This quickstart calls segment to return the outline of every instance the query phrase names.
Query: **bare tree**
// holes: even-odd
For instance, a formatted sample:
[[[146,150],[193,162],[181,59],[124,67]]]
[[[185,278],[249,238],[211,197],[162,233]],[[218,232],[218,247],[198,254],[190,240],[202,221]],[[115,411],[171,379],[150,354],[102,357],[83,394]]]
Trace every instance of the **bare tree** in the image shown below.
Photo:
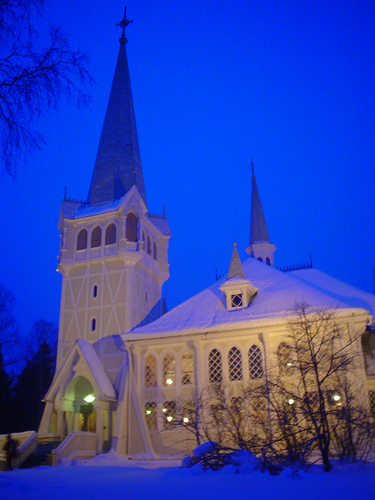
[[[79,50],[72,50],[60,27],[50,26],[47,45],[43,45],[40,34],[35,26],[45,24],[42,12],[44,0],[0,0],[0,132],[1,136],[0,155],[3,165],[2,170],[16,178],[18,161],[36,149],[41,149],[45,141],[40,133],[32,128],[34,118],[43,115],[51,108],[57,108],[59,101],[64,98],[79,107],[86,106],[90,99],[84,89],[87,82],[91,83],[92,79],[87,69],[87,56]]]

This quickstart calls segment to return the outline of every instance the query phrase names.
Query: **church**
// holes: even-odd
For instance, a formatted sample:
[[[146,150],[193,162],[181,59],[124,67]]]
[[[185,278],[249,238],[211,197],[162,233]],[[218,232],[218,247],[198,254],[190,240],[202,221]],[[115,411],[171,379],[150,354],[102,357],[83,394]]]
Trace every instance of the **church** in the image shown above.
[[[54,463],[64,458],[87,458],[109,450],[134,459],[153,459],[182,456],[193,446],[180,426],[175,426],[178,405],[188,407],[194,397],[211,385],[221,383],[234,395],[253,381],[264,377],[272,363],[287,363],[288,327],[294,304],[303,300],[313,308],[335,309],[336,316],[352,335],[359,331],[374,332],[375,297],[310,267],[279,270],[274,267],[275,246],[270,240],[254,173],[252,179],[250,234],[247,260],[242,264],[235,243],[227,275],[205,290],[168,312],[163,301],[162,286],[169,277],[168,248],[171,231],[164,213],[156,215],[149,211],[140,157],[127,58],[125,29],[130,22],[125,18],[120,24],[122,31],[119,52],[87,201],[80,202],[66,198],[62,201],[58,225],[60,236],[58,270],[62,276],[62,285],[56,373],[45,399],[45,408],[38,433],[39,439],[58,439],[61,443],[54,453]],[[358,368],[355,379],[359,391],[365,394],[370,405],[375,406],[375,365],[372,361],[374,355],[370,349]]]

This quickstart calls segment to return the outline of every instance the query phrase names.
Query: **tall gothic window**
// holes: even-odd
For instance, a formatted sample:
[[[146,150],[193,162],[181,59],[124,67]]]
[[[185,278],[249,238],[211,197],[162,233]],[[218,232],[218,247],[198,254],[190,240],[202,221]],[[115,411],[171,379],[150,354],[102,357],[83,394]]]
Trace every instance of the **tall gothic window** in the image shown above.
[[[229,352],[228,355],[229,378],[230,381],[242,380],[242,356],[240,351],[237,347],[232,347]]]
[[[126,219],[126,237],[128,241],[131,241],[136,242],[137,240],[138,226],[138,222],[137,217],[133,212],[129,212]]]
[[[250,379],[258,379],[263,377],[262,353],[259,347],[255,345],[252,345],[248,352],[249,374]]]
[[[166,354],[163,360],[163,385],[166,386],[170,386],[174,384],[175,382],[175,360],[174,358],[170,353]]]
[[[154,240],[153,247],[153,257],[156,261],[157,259],[157,246],[155,241]]]
[[[112,244],[116,242],[116,227],[114,223],[112,223],[107,227],[106,231],[105,242],[106,245]]]
[[[293,368],[292,349],[287,343],[283,342],[279,346],[277,352],[278,364],[279,368],[279,372],[281,376],[287,376],[293,374]]]
[[[87,236],[88,238],[87,230],[82,228],[78,234],[77,241],[77,250],[82,250],[87,248]]]
[[[145,363],[145,386],[148,387],[155,387],[157,384],[157,365],[156,360],[154,356],[150,354],[150,355],[147,356]]]
[[[209,379],[210,383],[221,383],[222,381],[222,359],[221,354],[217,349],[213,349],[209,354],[208,365],[209,363]]]
[[[91,239],[91,248],[93,248],[101,246],[101,238],[102,232],[100,227],[98,226],[96,226],[92,232]]]
[[[189,350],[183,354],[181,364],[181,381],[183,385],[187,385],[194,384],[194,359],[192,354]]]

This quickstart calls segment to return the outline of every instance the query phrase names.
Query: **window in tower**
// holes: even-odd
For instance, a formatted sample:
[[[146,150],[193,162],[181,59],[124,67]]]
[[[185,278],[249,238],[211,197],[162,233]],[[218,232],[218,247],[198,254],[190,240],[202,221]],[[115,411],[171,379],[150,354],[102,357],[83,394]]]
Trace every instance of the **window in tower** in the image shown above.
[[[126,219],[126,240],[135,242],[137,241],[138,223],[137,217],[133,212],[129,212]]]
[[[82,228],[78,234],[77,241],[77,250],[83,250],[87,248],[87,230]]]
[[[152,247],[151,238],[148,234],[147,239],[147,254],[150,255],[151,255],[152,251]]]
[[[105,241],[105,245],[108,245],[116,243],[116,227],[114,223],[112,223],[107,227],[106,232]]]
[[[96,226],[92,232],[91,239],[91,248],[93,248],[101,246],[101,238],[102,232],[100,227],[98,226]]]
[[[156,261],[157,259],[157,246],[155,241],[154,240],[153,247],[153,257]]]
[[[91,323],[91,330],[93,333],[96,329],[97,323],[96,318],[92,318]]]
[[[97,297],[98,293],[98,285],[96,284],[94,284],[92,288],[92,297],[95,298]]]

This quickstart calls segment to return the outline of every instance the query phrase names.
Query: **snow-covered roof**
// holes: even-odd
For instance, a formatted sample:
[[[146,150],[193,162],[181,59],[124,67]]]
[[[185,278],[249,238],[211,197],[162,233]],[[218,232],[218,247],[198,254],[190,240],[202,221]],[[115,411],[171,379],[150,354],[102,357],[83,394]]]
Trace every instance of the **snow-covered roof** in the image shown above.
[[[243,265],[246,278],[257,288],[258,292],[248,307],[236,310],[226,310],[225,301],[224,293],[218,288],[225,282],[224,278],[167,313],[155,322],[145,326],[137,328],[127,335],[150,334],[163,334],[203,332],[226,330],[229,326],[241,328],[247,325],[249,321],[275,320],[290,315],[296,302],[304,302],[313,307],[321,307],[342,309],[353,308],[359,308],[372,314],[375,314],[375,296],[357,289],[331,277],[320,271],[313,269],[289,273],[284,273],[253,258],[248,258]]]

